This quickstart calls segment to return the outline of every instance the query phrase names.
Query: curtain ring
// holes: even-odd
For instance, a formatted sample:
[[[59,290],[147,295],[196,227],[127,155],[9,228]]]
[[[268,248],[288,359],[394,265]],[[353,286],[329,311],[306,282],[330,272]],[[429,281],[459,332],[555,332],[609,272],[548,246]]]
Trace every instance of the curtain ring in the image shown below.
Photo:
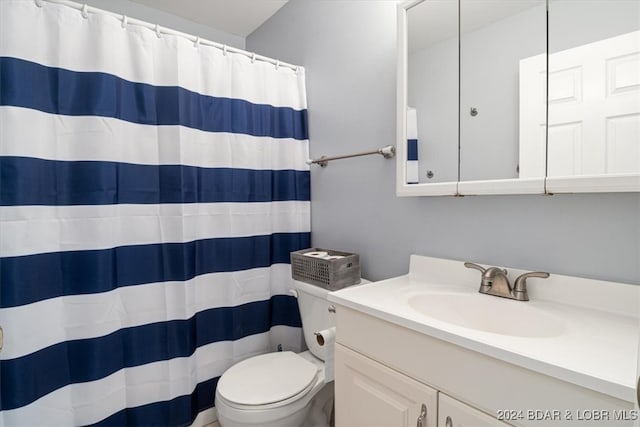
[[[226,56],[227,54],[227,45],[223,45],[222,50],[223,56]]]
[[[197,48],[200,43],[200,38],[201,37],[197,36],[194,42],[194,47]]]
[[[278,60],[276,60],[275,65],[275,69],[278,70],[280,66],[280,61]]]
[[[158,38],[161,38],[161,32],[159,24],[156,24],[155,27],[155,32]]]
[[[300,67],[300,66],[296,66],[295,69],[296,76],[298,73],[299,75]]]
[[[35,0],[35,3],[37,7],[42,8],[43,6],[43,1],[41,0]]]
[[[81,10],[81,14],[83,18],[88,19],[89,15],[88,10],[88,6],[85,2],[85,5],[84,3]]]
[[[254,53],[253,51],[251,58],[252,65],[254,62],[255,64],[256,55],[255,51]]]
[[[122,28],[126,28],[128,21],[128,19],[126,15],[123,15],[121,20],[121,24]]]

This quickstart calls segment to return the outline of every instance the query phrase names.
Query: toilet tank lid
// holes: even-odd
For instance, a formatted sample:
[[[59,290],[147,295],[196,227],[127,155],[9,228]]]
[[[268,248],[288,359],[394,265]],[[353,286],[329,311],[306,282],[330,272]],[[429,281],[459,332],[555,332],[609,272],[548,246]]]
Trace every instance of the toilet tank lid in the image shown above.
[[[319,286],[312,284],[296,280],[294,280],[294,283],[296,290],[304,292],[320,298],[326,299],[328,294],[330,291]]]
[[[271,353],[255,356],[240,362],[230,368],[223,374],[218,383],[217,388],[218,393],[227,401],[243,405],[264,405],[271,404],[288,399],[308,389],[316,379],[318,372],[318,367],[293,352],[288,351]]]

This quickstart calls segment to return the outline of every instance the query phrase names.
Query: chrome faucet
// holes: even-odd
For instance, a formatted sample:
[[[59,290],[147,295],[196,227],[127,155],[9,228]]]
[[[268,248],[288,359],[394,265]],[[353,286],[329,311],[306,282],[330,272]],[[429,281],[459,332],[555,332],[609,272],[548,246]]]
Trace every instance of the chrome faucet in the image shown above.
[[[507,276],[507,270],[496,267],[485,268],[479,265],[465,261],[464,265],[465,267],[479,270],[482,274],[481,283],[479,291],[481,293],[522,301],[529,301],[526,283],[527,278],[531,277],[544,278],[548,278],[550,273],[544,272],[531,272],[522,274],[517,278],[513,287],[511,285]]]

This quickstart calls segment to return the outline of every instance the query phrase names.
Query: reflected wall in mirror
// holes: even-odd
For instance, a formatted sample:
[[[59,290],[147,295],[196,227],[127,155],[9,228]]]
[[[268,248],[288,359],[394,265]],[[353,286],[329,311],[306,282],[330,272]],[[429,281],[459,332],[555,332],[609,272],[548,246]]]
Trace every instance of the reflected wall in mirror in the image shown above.
[[[460,0],[460,181],[468,181],[527,178],[539,178],[540,192],[543,192],[543,180],[545,173],[545,99],[546,75],[544,71],[547,38],[546,33],[546,0]],[[534,104],[543,112],[535,117],[522,117],[527,104]],[[525,151],[521,149],[521,138],[531,138],[536,150]],[[542,70],[529,71],[526,64],[542,65]],[[528,170],[520,164],[523,156],[526,164],[536,166]]]
[[[640,0],[549,0],[549,64],[548,147],[547,174],[548,178],[603,175],[640,174]]]
[[[454,182],[458,181],[458,115],[459,89],[458,72],[459,68],[458,55],[458,0],[426,0],[407,9],[407,132],[408,148],[407,183],[431,183]]]

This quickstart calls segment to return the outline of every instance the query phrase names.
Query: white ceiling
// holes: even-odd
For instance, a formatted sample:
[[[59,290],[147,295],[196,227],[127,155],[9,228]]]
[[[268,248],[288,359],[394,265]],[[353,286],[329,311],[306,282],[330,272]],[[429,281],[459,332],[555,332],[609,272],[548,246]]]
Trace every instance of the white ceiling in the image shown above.
[[[200,24],[206,25],[225,32],[244,37],[250,34],[280,9],[289,0],[157,0],[132,0],[132,1],[170,13]]]

